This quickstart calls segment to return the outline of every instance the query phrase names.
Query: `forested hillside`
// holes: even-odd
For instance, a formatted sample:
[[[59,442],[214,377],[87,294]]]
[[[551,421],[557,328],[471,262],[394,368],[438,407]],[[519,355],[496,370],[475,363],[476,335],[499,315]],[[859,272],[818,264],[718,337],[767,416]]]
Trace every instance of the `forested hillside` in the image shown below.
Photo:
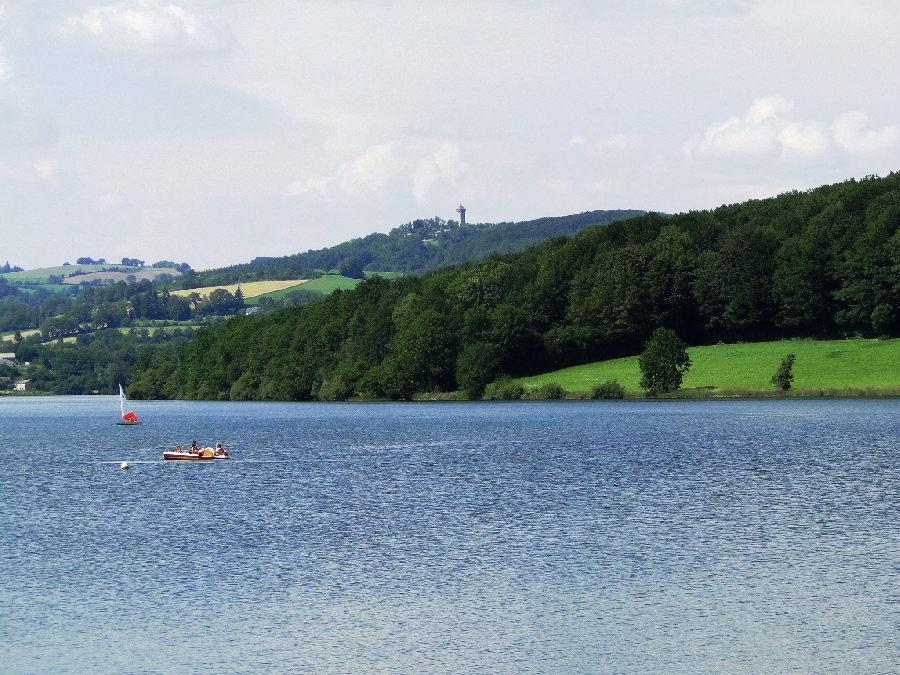
[[[645,212],[630,210],[602,210],[561,217],[548,217],[526,222],[489,224],[460,224],[438,218],[416,220],[394,229],[389,234],[375,233],[328,248],[284,257],[259,258],[250,263],[200,273],[196,278],[189,276],[185,281],[193,286],[216,285],[267,279],[311,278],[317,269],[328,270],[351,266],[359,269],[359,279],[363,269],[379,272],[419,273],[486,257],[492,253],[513,253],[556,236],[574,234],[585,228],[640,215]]]
[[[199,332],[183,351],[148,354],[135,365],[130,390],[131,396],[243,399],[341,399],[353,396],[407,398],[418,392],[464,389],[474,396],[499,374],[522,375],[639,352],[645,339],[658,325],[672,328],[690,344],[796,336],[897,335],[900,285],[900,174],[891,174],[721,208],[666,217],[652,214],[585,230],[570,238],[559,237],[523,252],[393,281],[375,278],[314,304],[257,317],[238,317]]]

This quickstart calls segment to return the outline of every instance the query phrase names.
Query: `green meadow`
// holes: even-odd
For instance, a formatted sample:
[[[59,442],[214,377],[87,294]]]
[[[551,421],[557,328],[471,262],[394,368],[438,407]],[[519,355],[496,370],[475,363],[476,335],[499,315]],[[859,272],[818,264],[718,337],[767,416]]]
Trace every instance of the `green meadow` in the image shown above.
[[[74,265],[68,265],[33,269],[20,272],[11,272],[0,274],[0,276],[12,281],[40,283],[46,283],[51,275],[56,276],[69,276],[76,271],[79,272],[89,273],[103,271],[107,270],[114,266],[124,271],[137,271],[142,268],[111,264],[95,265]]]
[[[796,394],[844,394],[853,395],[876,394],[900,394],[900,339],[886,340],[855,339],[828,341],[801,340],[740,344],[725,344],[688,348],[692,365],[683,382],[681,396],[737,396],[772,395],[780,392],[770,382],[783,357],[789,353],[796,354],[792,392]],[[589,364],[517,380],[528,389],[534,388],[555,381],[570,392],[587,393],[596,384],[615,379],[624,386],[629,396],[643,395],[639,388],[640,375],[637,356]]]
[[[299,286],[284,290],[265,294],[266,297],[277,299],[292,291],[300,289],[320,292],[327,295],[336,290],[351,290],[356,287],[360,280],[346,277],[336,274],[326,274],[318,278],[310,280]],[[366,272],[367,279],[375,276],[379,276],[390,279],[398,277],[399,273],[389,272]],[[254,299],[258,302],[258,297]]]

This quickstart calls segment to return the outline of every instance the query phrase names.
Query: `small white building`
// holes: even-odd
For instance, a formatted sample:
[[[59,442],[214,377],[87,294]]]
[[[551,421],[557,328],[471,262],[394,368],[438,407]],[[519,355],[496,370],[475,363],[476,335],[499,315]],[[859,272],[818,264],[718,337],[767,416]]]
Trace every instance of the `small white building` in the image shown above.
[[[25,380],[20,380],[15,382],[15,391],[26,391],[32,389],[33,385],[32,380],[27,379]]]

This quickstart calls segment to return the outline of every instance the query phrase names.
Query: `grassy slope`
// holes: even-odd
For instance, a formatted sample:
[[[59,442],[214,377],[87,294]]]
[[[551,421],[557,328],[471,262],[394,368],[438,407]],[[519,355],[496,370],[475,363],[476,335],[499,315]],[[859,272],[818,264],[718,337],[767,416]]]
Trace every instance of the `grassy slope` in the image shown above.
[[[240,285],[245,298],[253,298],[276,291],[280,291],[307,283],[305,280],[290,280],[286,281],[262,281],[245,283]],[[195,292],[202,296],[207,296],[214,290],[222,288],[233,294],[237,290],[238,284],[203,287],[186,290],[170,291],[170,295],[187,296]]]
[[[683,381],[683,388],[752,389],[775,390],[770,381],[784,355],[793,352],[796,356],[793,388],[900,387],[900,340],[861,340],[823,341],[801,340],[699,347],[690,348],[689,353],[693,365]],[[580,366],[519,380],[526,387],[533,388],[548,382],[557,382],[569,391],[586,392],[596,384],[615,378],[630,392],[638,392],[640,376],[637,356]]]
[[[356,279],[352,279],[338,275],[327,274],[319,278],[311,280],[270,281],[248,282],[241,285],[242,291],[246,300],[253,300],[247,304],[254,304],[261,297],[279,299],[291,291],[296,290],[302,284],[304,289],[329,294],[335,290],[352,290],[360,281]],[[205,296],[217,288],[223,288],[234,294],[238,284],[231,285],[203,287],[184,291],[172,291],[173,295],[187,296],[194,291]],[[393,273],[376,273],[366,272],[368,277],[378,274],[387,278],[394,278],[400,275]]]
[[[333,274],[328,274],[316,279],[311,280],[304,284],[303,288],[328,294],[336,290],[351,290],[361,281]],[[376,275],[391,279],[400,276],[396,273],[391,273],[377,272],[379,273],[366,272],[366,277],[371,277]]]
[[[97,265],[76,265],[72,265],[33,269],[20,272],[12,272],[0,274],[0,276],[4,277],[11,281],[29,281],[39,283],[46,282],[50,275],[61,276],[68,276],[77,271],[89,273],[107,270],[112,267],[117,267],[122,270],[135,271],[148,268],[131,267],[113,264]]]

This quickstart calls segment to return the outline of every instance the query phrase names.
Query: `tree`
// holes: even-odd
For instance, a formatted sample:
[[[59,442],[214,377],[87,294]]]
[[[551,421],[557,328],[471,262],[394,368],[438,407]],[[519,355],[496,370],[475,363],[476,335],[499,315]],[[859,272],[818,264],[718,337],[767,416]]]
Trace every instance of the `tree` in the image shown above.
[[[353,257],[346,257],[340,261],[337,267],[338,270],[341,275],[348,278],[361,279],[365,279],[365,276],[362,265]]]
[[[495,380],[498,374],[500,363],[495,345],[483,342],[476,342],[465,347],[461,352],[457,360],[456,379],[460,387],[470,399],[480,399],[484,393],[486,386]]]
[[[686,350],[686,346],[673,330],[658,327],[645,345],[645,350],[639,357],[639,365],[642,375],[640,387],[650,395],[676,390],[680,388],[684,374],[690,369],[691,362]]]
[[[790,389],[793,378],[792,368],[796,358],[793,353],[788,353],[783,359],[778,369],[771,379],[771,383],[782,390],[786,390]]]

